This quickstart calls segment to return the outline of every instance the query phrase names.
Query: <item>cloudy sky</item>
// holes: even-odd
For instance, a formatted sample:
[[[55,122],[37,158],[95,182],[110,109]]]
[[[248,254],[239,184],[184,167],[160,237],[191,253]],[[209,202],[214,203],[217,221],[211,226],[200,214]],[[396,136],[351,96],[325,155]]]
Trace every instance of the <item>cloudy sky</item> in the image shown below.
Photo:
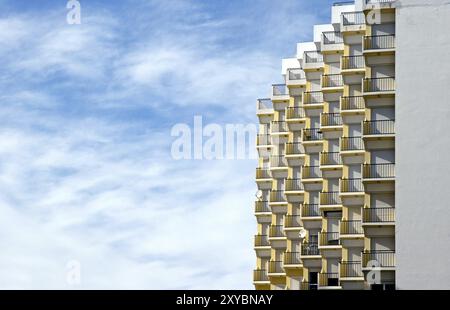
[[[77,289],[251,289],[255,260],[252,245],[256,224],[253,214],[255,160],[174,160],[171,156],[171,128],[179,122],[192,126],[194,115],[202,115],[204,124],[255,123],[255,98],[268,96],[271,82],[281,82],[280,69],[281,59],[295,55],[295,43],[312,38],[312,24],[329,22],[331,0],[211,0],[207,1],[181,0],[81,0],[81,25],[67,25],[66,0],[0,0],[0,246],[0,288]],[[79,284],[67,280],[73,262],[80,263],[81,280]]]

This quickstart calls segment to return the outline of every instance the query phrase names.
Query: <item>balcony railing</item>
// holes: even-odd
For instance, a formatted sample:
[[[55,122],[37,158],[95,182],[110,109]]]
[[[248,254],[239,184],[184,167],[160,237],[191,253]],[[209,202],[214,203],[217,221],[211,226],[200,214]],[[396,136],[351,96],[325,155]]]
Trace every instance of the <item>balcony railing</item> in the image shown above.
[[[254,242],[254,246],[257,247],[265,247],[270,246],[270,244],[268,240],[267,235],[261,235],[257,234],[259,235],[255,235]]]
[[[323,127],[342,126],[343,124],[343,122],[342,117],[340,113],[322,113],[321,116],[321,126]]]
[[[270,195],[270,202],[274,202],[275,203],[280,202],[278,203],[286,202],[286,197],[284,193],[284,191],[280,190],[271,190]]]
[[[319,208],[319,204],[303,204],[301,210],[302,217],[316,217],[321,216],[321,213]]]
[[[271,211],[270,207],[269,206],[268,201],[255,201],[255,213],[270,213]]]
[[[351,179],[341,179],[340,182],[340,192],[343,193],[347,193],[364,192],[364,187],[361,178],[353,178]]]
[[[365,36],[364,39],[364,49],[367,50],[371,50],[390,49],[394,49],[395,47],[395,35],[378,35],[374,36]]]
[[[342,13],[342,20],[343,26],[362,25],[364,25],[366,21],[366,19],[364,13],[365,12],[344,12],[346,13]]]
[[[360,278],[364,276],[362,270],[362,266],[361,261],[342,261],[344,262],[340,262],[340,277],[343,278]]]
[[[395,222],[395,208],[393,207],[377,207],[375,208],[364,208],[363,211],[363,222],[366,223],[378,223]]]
[[[366,4],[375,4],[388,3],[392,3],[396,1],[397,0],[365,0],[366,2]]]
[[[270,170],[265,168],[256,168],[256,179],[271,179],[271,177]]]
[[[340,234],[343,235],[359,235],[363,234],[362,221],[360,220],[352,220],[348,221],[346,220],[340,222]]]
[[[375,121],[364,121],[363,126],[363,135],[390,135],[395,134],[395,120],[377,120]]]
[[[365,251],[362,255],[363,267],[395,267],[395,251],[389,250],[378,250],[376,251]],[[375,264],[368,265],[370,261],[374,261],[377,263]]]
[[[344,70],[361,69],[365,68],[365,58],[363,55],[359,55],[357,56],[342,56],[342,58],[341,69]]]
[[[341,199],[339,195],[339,192],[321,192],[320,195],[320,204],[325,206],[326,205],[338,205],[342,204]]]
[[[319,273],[319,286],[322,287],[339,286],[339,274],[337,273]]]
[[[287,228],[297,228],[301,227],[301,220],[299,215],[286,215],[284,224],[285,223],[284,227]]]
[[[300,265],[301,263],[300,252],[291,252],[287,251],[289,252],[285,252],[284,257],[284,265]]]
[[[320,160],[321,166],[336,165],[342,165],[342,162],[341,157],[339,152],[322,152],[320,156]]]
[[[320,255],[320,252],[317,243],[305,243],[307,244],[302,244],[301,249],[301,255],[304,256],[315,256]]]
[[[317,290],[318,288],[318,287],[317,283],[303,282],[301,282],[300,285],[300,290]]]
[[[271,132],[274,133],[286,133],[288,132],[287,123],[284,121],[272,121],[271,124]]]
[[[283,229],[283,225],[271,225],[269,228],[269,238],[281,238],[285,237],[285,235]]]
[[[339,44],[344,43],[342,34],[343,33],[339,32],[332,31],[322,32],[322,40],[323,44],[327,45],[334,44]]]
[[[395,178],[395,164],[393,163],[387,163],[385,164],[363,164],[362,168],[363,172],[363,179],[384,179]]]
[[[343,79],[341,74],[331,74],[327,75],[323,75],[322,78],[322,88],[342,87],[343,85]]]
[[[253,281],[256,282],[262,282],[269,281],[268,275],[267,274],[267,270],[261,269],[257,269],[253,271]]]
[[[284,96],[289,95],[289,91],[286,85],[284,84],[275,84],[273,85],[272,86],[272,95],[275,96]]]
[[[290,68],[292,69],[288,69],[288,79],[292,81],[301,80],[306,78],[305,74],[303,70],[299,68]]]
[[[304,150],[301,142],[295,142],[293,143],[286,143],[285,147],[286,149],[286,155],[299,155],[304,154]]]
[[[284,155],[274,155],[270,156],[270,162],[271,168],[283,168],[287,167],[287,161]]]
[[[306,115],[304,109],[300,107],[288,107],[286,110],[286,118],[289,119],[302,119],[306,117]]]
[[[285,191],[304,191],[304,187],[302,181],[301,183],[301,179],[286,179],[285,187]]]
[[[304,92],[303,97],[303,103],[304,105],[317,104],[322,104],[324,101],[323,91],[313,91],[311,92]]]
[[[357,151],[364,150],[364,143],[362,137],[342,137],[340,141],[340,150],[343,151]]]
[[[363,96],[350,96],[346,97],[341,97],[341,111],[354,110],[364,110],[365,108],[365,101]]]
[[[302,179],[313,179],[322,178],[322,173],[320,169],[320,166],[303,166],[302,169]]]
[[[281,261],[269,261],[269,274],[280,274],[285,273],[283,266],[283,262]]]
[[[260,146],[264,146],[262,145],[268,146],[266,145],[271,145],[271,136],[268,134],[258,134],[257,137],[257,145]]]
[[[320,129],[321,128],[313,128],[309,129],[304,129],[303,132],[303,136],[302,138],[304,142],[307,141],[318,141],[322,140],[322,133]]]
[[[319,233],[319,245],[322,246],[331,246],[340,245],[340,236],[339,232],[323,232]]]
[[[307,51],[304,53],[304,57],[305,63],[311,64],[314,63],[322,63],[323,61],[323,56],[320,52],[316,51]]]
[[[384,77],[382,78],[367,78],[363,80],[363,84],[364,92],[378,92],[395,91],[395,78],[393,77]]]
[[[266,98],[264,99],[258,99],[257,102],[257,109],[260,110],[271,110],[273,109],[273,105],[271,99]]]

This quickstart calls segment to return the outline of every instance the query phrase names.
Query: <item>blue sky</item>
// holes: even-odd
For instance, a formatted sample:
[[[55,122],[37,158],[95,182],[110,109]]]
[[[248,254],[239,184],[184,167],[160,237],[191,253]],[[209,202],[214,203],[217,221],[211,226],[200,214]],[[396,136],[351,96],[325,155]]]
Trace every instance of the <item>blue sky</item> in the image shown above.
[[[2,254],[0,258],[0,288],[29,288],[206,289],[252,289],[251,278],[255,262],[252,244],[256,225],[253,214],[255,160],[175,161],[170,156],[172,126],[178,123],[192,124],[194,115],[202,115],[205,123],[255,123],[255,98],[268,96],[271,82],[280,82],[281,58],[294,56],[296,43],[310,39],[313,24],[328,23],[332,1],[211,0],[207,1],[179,0],[158,1],[132,0],[123,1],[81,0],[82,25],[66,24],[66,1],[0,0],[0,183],[0,217]],[[73,287],[66,282],[66,263],[76,259],[81,265],[81,284]]]

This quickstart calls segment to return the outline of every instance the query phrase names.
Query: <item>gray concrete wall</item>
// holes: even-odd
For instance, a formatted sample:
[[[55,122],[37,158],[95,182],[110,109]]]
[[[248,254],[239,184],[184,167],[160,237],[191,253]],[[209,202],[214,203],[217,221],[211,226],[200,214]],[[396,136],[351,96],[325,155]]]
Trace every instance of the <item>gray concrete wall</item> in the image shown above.
[[[396,231],[397,272],[396,277],[397,289],[450,289],[450,128],[450,0],[403,0],[398,2],[396,34],[397,42],[396,67],[397,94],[396,105],[396,169],[397,175],[396,190],[397,224]]]

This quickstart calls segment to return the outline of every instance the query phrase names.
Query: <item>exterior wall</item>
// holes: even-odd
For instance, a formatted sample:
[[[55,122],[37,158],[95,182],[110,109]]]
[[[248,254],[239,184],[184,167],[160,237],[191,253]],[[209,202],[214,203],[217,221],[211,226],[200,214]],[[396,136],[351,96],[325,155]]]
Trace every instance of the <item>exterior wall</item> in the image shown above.
[[[397,216],[396,242],[397,252],[397,269],[396,276],[398,289],[450,289],[450,267],[449,263],[450,251],[450,207],[445,197],[448,187],[450,140],[450,109],[449,105],[450,91],[450,62],[448,61],[450,46],[448,31],[450,27],[450,3],[446,0],[404,0],[397,4],[397,61],[396,65],[397,77],[396,127],[397,135],[397,172],[396,194]]]

